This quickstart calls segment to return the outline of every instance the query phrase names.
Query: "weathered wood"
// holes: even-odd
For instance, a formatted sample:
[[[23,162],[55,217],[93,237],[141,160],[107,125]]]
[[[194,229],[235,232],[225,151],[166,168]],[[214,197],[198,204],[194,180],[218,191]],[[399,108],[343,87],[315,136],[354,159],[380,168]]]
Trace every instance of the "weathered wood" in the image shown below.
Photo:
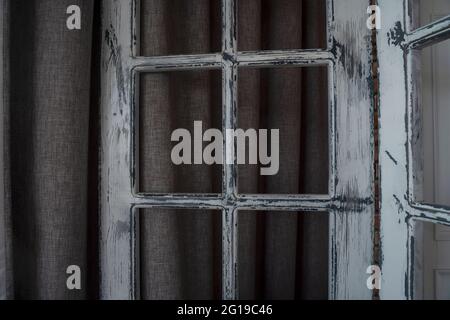
[[[137,57],[130,60],[134,69],[139,72],[158,72],[174,70],[207,69],[220,68],[222,65],[222,54],[201,54],[199,55],[169,56],[147,57]]]
[[[228,204],[222,214],[222,299],[238,299],[238,253],[237,249],[238,245],[238,213],[235,207],[235,202],[237,191],[237,167],[234,162],[236,145],[234,140],[224,135],[223,146],[224,146],[223,155],[224,162],[223,167],[222,189],[225,197]],[[222,130],[224,133],[228,129],[236,130],[237,126],[237,66],[236,62],[237,42],[237,9],[235,0],[224,0],[222,3],[222,63],[223,67],[222,71],[222,93],[223,97],[222,118]],[[234,159],[231,165],[228,159]]]
[[[380,0],[379,4],[383,15],[383,23],[385,27],[385,32],[379,32],[377,40],[379,59],[380,91],[380,176],[381,202],[380,207],[381,213],[382,273],[382,281],[380,295],[381,299],[403,299],[410,296],[409,270],[408,266],[410,242],[409,236],[410,226],[408,216],[408,203],[407,199],[408,189],[407,133],[406,120],[406,75],[404,71],[405,58],[402,46],[404,39],[404,1]]]
[[[282,65],[290,66],[295,65],[302,66],[306,66],[314,64],[317,65],[326,65],[333,60],[334,56],[329,50],[323,50],[319,49],[313,50],[283,50],[271,51],[249,52],[239,52],[237,59],[239,66],[263,66],[267,65],[284,66]]]
[[[422,47],[431,45],[435,43],[443,41],[450,38],[450,15],[429,24],[420,28],[416,29],[410,34],[407,37],[408,47],[412,49],[417,49]]]
[[[133,187],[131,175],[132,169],[130,150],[132,145],[131,98],[131,72],[132,42],[133,0],[123,0],[119,1],[102,1],[102,34],[101,89],[101,136],[100,159],[101,163],[100,174],[100,248],[101,252],[100,263],[100,298],[105,299],[131,299],[136,298],[135,290],[134,235],[132,212],[130,202]]]
[[[342,210],[332,210],[330,222],[330,298],[339,299],[371,299],[372,293],[366,286],[367,275],[366,270],[372,263],[373,219],[374,206],[373,155],[373,141],[371,79],[371,55],[372,51],[370,37],[371,32],[366,26],[366,10],[371,1],[348,0],[346,1],[330,1],[328,9],[331,17],[330,34],[330,51],[334,56],[333,73],[330,80],[332,112],[330,118],[330,149],[332,165],[330,173],[331,181],[330,193],[336,199],[340,199]]]
[[[330,212],[330,240],[329,297],[336,299],[370,299],[371,293],[366,287],[366,270],[372,260],[373,180],[372,171],[373,154],[372,145],[373,140],[370,81],[370,31],[365,27],[367,2],[356,0],[338,2],[327,0],[328,29],[328,50],[296,50],[253,52],[238,52],[236,46],[236,0],[222,0],[223,47],[221,54],[185,55],[162,57],[132,57],[138,53],[136,39],[139,31],[135,24],[139,10],[132,0],[106,2],[103,6],[103,39],[101,125],[101,294],[102,298],[138,298],[137,256],[135,258],[137,221],[134,217],[134,209],[155,207],[219,209],[223,212],[222,248],[223,252],[223,299],[234,299],[238,297],[237,268],[238,209]],[[237,164],[223,165],[223,193],[218,195],[187,194],[136,194],[135,185],[137,180],[136,155],[136,128],[137,94],[136,75],[140,72],[155,72],[176,70],[222,68],[223,129],[236,129],[238,67],[327,65],[329,74],[329,129],[330,179],[328,195],[237,195]],[[235,143],[224,136],[224,157],[234,157]]]
[[[383,23],[387,31],[378,33],[377,40],[379,59],[380,89],[380,137],[381,207],[382,281],[380,295],[381,299],[410,299],[414,297],[414,221],[421,220],[446,224],[450,222],[448,208],[416,203],[415,193],[420,192],[415,186],[415,169],[420,170],[413,156],[413,150],[417,147],[414,136],[420,129],[415,112],[419,109],[417,98],[415,78],[413,74],[414,48],[419,48],[446,39],[450,33],[449,17],[447,17],[415,30],[410,26],[405,26],[405,21],[409,24],[414,22],[408,0],[378,0],[383,16]],[[409,34],[404,30],[412,30]]]

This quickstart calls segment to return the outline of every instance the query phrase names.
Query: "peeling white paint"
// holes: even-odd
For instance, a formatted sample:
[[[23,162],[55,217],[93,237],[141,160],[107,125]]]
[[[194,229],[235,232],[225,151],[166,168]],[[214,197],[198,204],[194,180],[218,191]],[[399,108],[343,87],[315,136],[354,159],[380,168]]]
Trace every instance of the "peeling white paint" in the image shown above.
[[[450,224],[450,211],[446,208],[415,203],[414,197],[414,172],[416,164],[413,158],[413,147],[417,147],[413,139],[413,132],[419,130],[414,112],[417,107],[414,90],[411,49],[446,39],[450,34],[450,16],[408,33],[404,31],[412,29],[408,25],[412,20],[409,0],[378,0],[383,16],[384,25],[387,29],[378,31],[377,41],[379,58],[380,90],[380,122],[381,224],[382,262],[382,284],[380,294],[381,299],[410,299],[414,297],[413,269],[414,257],[414,239],[413,224],[415,219],[425,220],[437,223]]]
[[[103,2],[103,28],[104,36],[102,65],[101,148],[101,297],[107,299],[133,299],[139,297],[137,270],[138,259],[135,255],[138,222],[133,209],[154,207],[220,209],[223,213],[223,299],[234,299],[238,297],[237,270],[237,234],[238,230],[237,209],[307,211],[328,211],[330,215],[330,238],[329,297],[333,299],[371,299],[372,293],[366,286],[366,269],[372,262],[373,218],[373,140],[371,96],[371,54],[370,31],[365,27],[367,3],[359,0],[327,1],[328,23],[328,50],[296,50],[253,52],[238,52],[236,45],[236,0],[223,0],[223,53],[162,57],[136,57],[138,31],[135,24],[139,10],[133,7],[133,0]],[[223,129],[236,129],[237,77],[238,67],[284,66],[327,65],[329,70],[330,167],[329,195],[237,195],[236,165],[223,165],[223,195],[137,194],[135,188],[137,170],[135,166],[134,112],[137,108],[136,76],[139,72],[223,68]],[[235,144],[224,141],[224,154],[234,153]]]

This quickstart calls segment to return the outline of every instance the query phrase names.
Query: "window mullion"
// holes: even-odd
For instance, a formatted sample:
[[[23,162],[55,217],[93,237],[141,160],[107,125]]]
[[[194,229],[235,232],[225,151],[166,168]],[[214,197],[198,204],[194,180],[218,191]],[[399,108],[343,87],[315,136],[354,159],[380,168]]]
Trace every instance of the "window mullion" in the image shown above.
[[[223,299],[237,299],[238,295],[237,290],[237,239],[238,235],[237,224],[237,211],[234,206],[235,202],[237,186],[237,168],[234,162],[235,146],[234,139],[226,133],[228,128],[234,131],[236,127],[237,89],[237,71],[236,54],[237,50],[236,31],[237,28],[235,0],[222,0],[222,16],[223,22],[222,39],[223,43],[222,50],[222,57],[223,77],[222,86],[223,96],[222,125],[224,140],[224,145],[223,186],[223,190],[226,201],[226,206],[223,212],[222,227],[222,253],[223,257],[222,274],[222,295]]]
[[[133,55],[133,0],[106,1],[102,8],[102,29],[105,33],[102,44],[101,83],[100,112],[101,140],[100,155],[101,162],[99,186],[100,190],[100,266],[101,273],[100,282],[100,299],[137,299],[136,288],[138,287],[136,275],[136,263],[134,256],[136,237],[135,231],[136,227],[130,202],[133,187],[130,152],[132,143],[132,134],[119,134],[123,132],[134,132],[134,125],[131,121],[132,117],[131,106],[132,102],[131,59]],[[118,229],[122,231],[118,237]]]

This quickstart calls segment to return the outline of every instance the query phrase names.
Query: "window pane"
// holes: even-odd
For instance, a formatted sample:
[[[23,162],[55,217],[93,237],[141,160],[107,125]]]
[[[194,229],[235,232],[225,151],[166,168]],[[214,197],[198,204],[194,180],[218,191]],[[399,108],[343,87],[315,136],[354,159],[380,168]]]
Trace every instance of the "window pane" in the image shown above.
[[[265,1],[255,0],[247,0],[243,1],[238,1],[238,50],[243,51],[287,49],[299,49],[326,48],[327,44],[326,11],[326,0],[269,0]]]
[[[450,1],[446,0],[409,0],[410,10],[412,17],[411,25],[412,24],[411,30],[413,29],[424,26],[435,21],[444,17],[450,14]]]
[[[414,266],[415,292],[414,299],[437,300],[450,300],[450,227],[438,224],[417,221],[415,224],[414,249]]]
[[[192,54],[218,52],[221,50],[221,32],[220,28],[221,24],[221,9],[220,0],[140,0],[141,6],[140,15],[141,13],[140,39],[141,55],[146,56],[150,56],[184,54]]]
[[[450,116],[450,92],[447,87],[450,82],[450,63],[448,57],[450,53],[450,40],[414,52],[413,66],[413,77],[414,85],[412,94],[415,99],[415,125],[413,129],[413,146],[415,186],[415,196],[418,201],[443,205],[450,205],[450,139],[450,127],[448,123]]]
[[[255,134],[258,141],[258,149],[253,149],[258,158],[257,165],[250,161],[247,155],[245,164],[239,164],[238,171],[239,193],[303,194],[328,194],[329,162],[329,137],[328,132],[330,127],[328,121],[328,75],[326,66],[317,66],[313,67],[292,67],[255,69],[251,68],[240,68],[238,80],[239,92],[238,122],[239,128],[248,131],[256,130]],[[264,161],[266,154],[261,146],[261,142],[270,152],[270,161]],[[267,130],[268,138],[261,134],[261,130]]]
[[[221,242],[222,236],[221,211],[193,210],[185,209],[181,210],[153,208],[139,210],[139,218],[140,242],[138,251],[140,264],[140,295],[142,299],[221,299],[222,292],[221,277],[222,263]]]
[[[239,299],[328,299],[329,233],[329,216],[327,212],[313,213],[309,212],[239,211],[239,263],[238,267],[239,285]]]
[[[137,147],[137,187],[139,192],[217,193],[221,193],[221,164],[207,164],[203,155],[206,146],[210,144],[205,138],[204,133],[213,128],[221,130],[221,74],[219,70],[211,71],[181,71],[161,73],[144,73],[137,76],[140,86],[138,116],[139,127],[136,141]]]

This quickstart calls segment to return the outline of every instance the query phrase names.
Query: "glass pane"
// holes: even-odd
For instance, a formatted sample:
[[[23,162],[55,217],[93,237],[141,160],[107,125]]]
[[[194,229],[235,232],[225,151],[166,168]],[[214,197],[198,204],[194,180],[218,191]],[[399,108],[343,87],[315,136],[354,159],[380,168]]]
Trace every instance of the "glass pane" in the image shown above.
[[[244,164],[240,163],[238,167],[238,181],[239,193],[294,194],[328,194],[329,161],[328,84],[327,66],[316,66],[314,67],[292,67],[255,69],[251,68],[243,68],[239,69],[238,86],[239,90],[238,127],[248,133],[253,133],[253,140],[258,142],[258,147],[252,149],[255,154],[253,161],[247,156]],[[263,135],[262,130],[267,130],[267,137]],[[248,144],[252,143],[250,139],[245,140]]]
[[[412,94],[415,98],[415,125],[413,129],[413,143],[415,194],[416,200],[441,205],[450,205],[450,138],[450,128],[448,124],[450,117],[450,92],[447,87],[450,81],[450,40],[413,52],[413,77],[414,85]]]
[[[256,0],[246,0],[244,1],[238,1],[238,50],[243,51],[288,49],[299,49],[326,48],[327,44],[326,0],[268,0],[264,1]]]
[[[239,264],[238,268],[239,284],[239,299],[328,299],[329,239],[329,216],[327,212],[313,213],[309,212],[239,211]]]
[[[221,211],[193,210],[185,209],[181,210],[153,208],[139,210],[139,225],[140,241],[139,245],[140,277],[140,293],[141,299],[170,299],[221,299],[222,293],[222,256],[222,234]]]
[[[436,300],[450,300],[450,227],[442,225],[425,222],[415,222],[414,261],[415,299]]]
[[[141,16],[140,35],[141,56],[150,56],[184,54],[194,54],[216,52],[221,51],[221,9],[220,0],[140,0],[141,6],[140,12]]]
[[[137,76],[139,91],[138,125],[138,132],[136,140],[137,162],[137,186],[138,192],[163,193],[221,193],[221,164],[209,163],[204,155],[205,150],[210,144],[205,135],[212,129],[221,130],[221,73],[218,69],[210,71],[181,71],[161,73],[143,73]],[[222,151],[218,150],[217,155],[221,155]],[[216,155],[213,149],[210,154]],[[209,140],[216,141],[214,137]]]
[[[442,18],[450,14],[450,1],[446,0],[409,0],[410,10],[412,17],[411,25],[411,29],[413,29],[424,26],[432,22]]]

